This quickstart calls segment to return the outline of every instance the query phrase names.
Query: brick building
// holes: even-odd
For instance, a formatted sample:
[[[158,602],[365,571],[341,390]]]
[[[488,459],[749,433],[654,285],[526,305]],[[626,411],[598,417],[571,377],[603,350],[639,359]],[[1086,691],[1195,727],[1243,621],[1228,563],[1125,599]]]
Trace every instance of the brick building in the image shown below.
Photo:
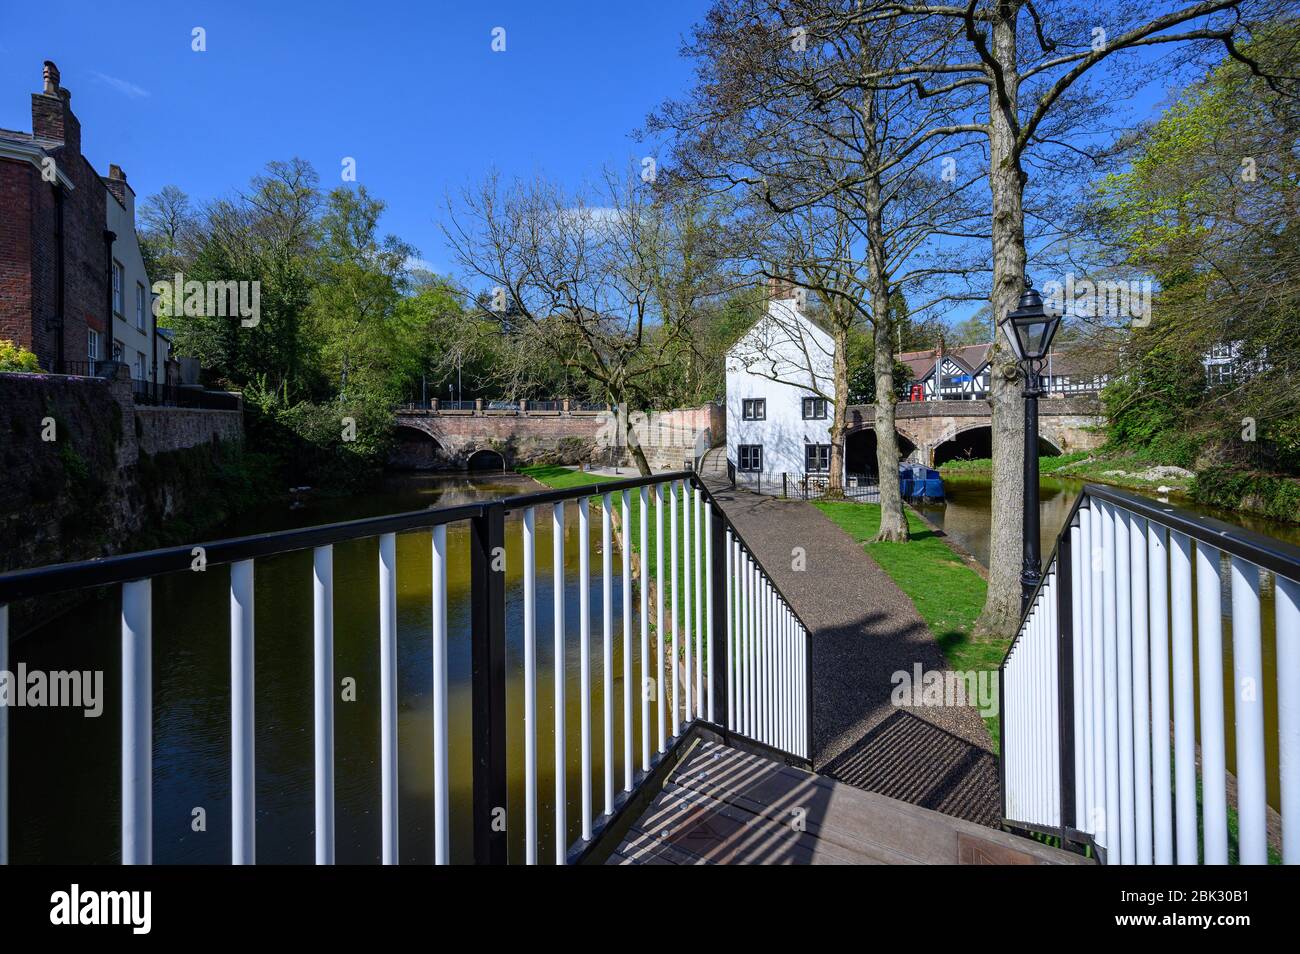
[[[112,334],[112,235],[106,227],[108,189],[81,151],[81,127],[70,106],[71,93],[60,86],[57,66],[45,61],[43,91],[32,94],[32,129],[30,133],[0,129],[0,338],[12,340],[36,353],[44,370],[73,372],[83,369],[88,359],[106,358]]]

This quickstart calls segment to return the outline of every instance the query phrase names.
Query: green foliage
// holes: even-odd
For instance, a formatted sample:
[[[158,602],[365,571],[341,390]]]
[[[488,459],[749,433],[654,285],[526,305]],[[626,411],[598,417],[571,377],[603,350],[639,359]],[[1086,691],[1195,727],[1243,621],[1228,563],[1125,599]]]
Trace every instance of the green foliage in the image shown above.
[[[38,373],[41,369],[36,354],[8,339],[0,339],[0,372]]]
[[[1281,521],[1300,523],[1300,481],[1268,473],[1241,469],[1230,466],[1207,467],[1198,472],[1191,487],[1191,496],[1199,503],[1260,514]]]

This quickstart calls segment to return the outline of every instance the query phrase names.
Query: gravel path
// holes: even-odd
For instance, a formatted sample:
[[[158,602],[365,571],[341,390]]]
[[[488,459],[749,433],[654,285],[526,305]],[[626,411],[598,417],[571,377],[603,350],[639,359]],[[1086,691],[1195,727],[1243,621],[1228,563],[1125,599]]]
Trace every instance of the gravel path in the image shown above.
[[[925,672],[946,670],[945,658],[913,604],[862,548],[811,504],[758,495],[716,484],[710,487],[729,518],[812,633],[814,750],[817,769],[851,784],[985,824],[995,824],[999,809],[997,764],[983,720],[971,706],[895,706],[891,700],[895,672],[913,673],[918,663]],[[796,547],[804,550],[805,566],[797,570]]]

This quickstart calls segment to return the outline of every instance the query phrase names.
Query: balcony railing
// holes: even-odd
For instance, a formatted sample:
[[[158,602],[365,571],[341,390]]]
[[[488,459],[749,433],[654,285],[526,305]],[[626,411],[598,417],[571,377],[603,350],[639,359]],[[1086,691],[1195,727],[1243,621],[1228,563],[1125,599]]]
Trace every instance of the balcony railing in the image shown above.
[[[209,543],[202,547],[207,569],[230,567],[231,859],[236,864],[256,862],[254,738],[254,581],[259,560],[310,549],[313,569],[300,585],[312,593],[312,613],[301,622],[312,631],[313,674],[315,861],[323,865],[335,862],[335,704],[334,545],[347,541],[377,537],[379,617],[382,861],[395,864],[398,857],[397,535],[420,535],[430,548],[432,572],[433,736],[432,752],[434,859],[439,864],[450,860],[451,792],[466,788],[449,764],[448,605],[448,525],[468,523],[471,626],[470,733],[472,740],[472,807],[468,827],[476,863],[537,862],[539,850],[538,789],[538,643],[548,635],[559,660],[574,636],[579,642],[581,779],[578,792],[566,791],[565,677],[560,665],[554,679],[555,851],[559,863],[582,861],[693,733],[706,731],[796,764],[810,767],[811,659],[807,630],[701,482],[692,473],[680,472]],[[153,862],[153,673],[152,580],[159,575],[193,570],[195,547],[188,546],[0,574],[0,670],[8,669],[8,604],[23,599],[105,586],[118,587],[121,601],[121,859],[126,864]],[[510,859],[501,815],[508,797],[507,735],[523,737],[523,854]],[[553,618],[547,634],[538,619],[538,520],[552,521]],[[573,634],[566,625],[564,524],[577,511],[579,629]],[[506,619],[522,629],[522,703],[507,720]],[[523,583],[508,600],[505,577],[506,513],[519,514]],[[8,720],[0,706],[0,862],[9,858],[8,818]],[[622,588],[622,691],[614,689],[614,589]],[[591,681],[592,639],[602,640],[603,688],[597,693]],[[593,718],[602,721],[603,758],[599,775],[593,767]],[[615,574],[612,535],[616,519],[625,535],[619,576]],[[600,570],[592,571],[591,520],[600,519]],[[568,812],[581,816],[581,838],[566,845]],[[615,721],[621,722],[622,777],[615,776]],[[591,589],[602,591],[600,624],[591,618]],[[669,653],[651,652],[651,634]],[[638,523],[632,521],[633,494],[637,498]]]
[[[1004,817],[1014,827],[1056,835],[1065,841],[1089,845],[1107,862],[1125,864],[1224,864],[1230,862],[1228,767],[1230,719],[1225,718],[1225,700],[1230,703],[1235,758],[1237,854],[1240,863],[1267,863],[1268,782],[1278,785],[1284,863],[1300,862],[1300,548],[1123,491],[1088,485],[1076,503],[1001,671]],[[1266,645],[1262,594],[1272,589],[1274,645]],[[1225,671],[1224,599],[1229,603],[1231,672]],[[1266,710],[1277,712],[1277,741],[1266,740]],[[1275,659],[1277,680],[1265,681],[1263,661]]]

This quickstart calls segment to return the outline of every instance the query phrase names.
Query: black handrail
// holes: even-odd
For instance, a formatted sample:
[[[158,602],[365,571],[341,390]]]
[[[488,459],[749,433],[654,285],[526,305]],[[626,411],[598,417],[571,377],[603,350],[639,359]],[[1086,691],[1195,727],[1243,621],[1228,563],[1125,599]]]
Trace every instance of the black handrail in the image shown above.
[[[510,513],[529,507],[615,493],[673,481],[684,481],[700,488],[706,500],[721,512],[726,525],[776,591],[779,599],[807,630],[807,626],[783,595],[757,555],[729,519],[701,479],[688,470],[549,490],[445,508],[419,510],[308,527],[178,546],[0,573],[0,603],[91,587],[117,584],[191,569],[197,547],[202,549],[205,566],[222,565],[384,534],[427,529],[481,516],[490,508]]]

